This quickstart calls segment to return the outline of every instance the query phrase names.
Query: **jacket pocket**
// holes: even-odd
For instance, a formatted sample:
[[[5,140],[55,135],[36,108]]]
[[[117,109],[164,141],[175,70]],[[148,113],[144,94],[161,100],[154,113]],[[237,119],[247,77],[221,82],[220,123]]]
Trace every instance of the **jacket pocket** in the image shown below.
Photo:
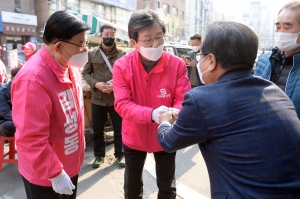
[[[92,98],[99,100],[102,100],[103,98],[103,92],[96,88],[92,89],[91,90]]]
[[[227,197],[227,193],[214,193],[216,194],[212,194],[211,199],[226,199]]]

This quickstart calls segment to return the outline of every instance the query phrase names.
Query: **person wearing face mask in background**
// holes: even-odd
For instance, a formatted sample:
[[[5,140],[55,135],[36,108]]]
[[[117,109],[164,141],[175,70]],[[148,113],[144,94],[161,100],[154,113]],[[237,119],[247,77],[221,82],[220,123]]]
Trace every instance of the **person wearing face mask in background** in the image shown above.
[[[142,199],[143,195],[143,188],[142,173],[147,153],[153,153],[155,157],[158,192],[158,199],[176,199],[175,172],[175,160],[176,152],[171,153],[167,153],[160,147],[156,137],[156,133],[159,117],[162,113],[170,110],[174,112],[178,112],[182,105],[184,94],[191,89],[186,66],[182,59],[163,51],[164,41],[164,35],[166,30],[163,22],[153,10],[137,10],[131,16],[128,26],[128,32],[131,43],[136,49],[114,63],[113,77],[115,101],[115,109],[123,119],[122,128],[122,137],[124,145],[125,166],[124,183],[124,199]]]
[[[277,45],[273,50],[267,53],[267,52],[261,55],[258,60],[254,72],[254,76],[259,76],[265,79],[269,80],[273,82],[281,88],[289,97],[292,101],[295,106],[299,119],[300,117],[300,83],[299,79],[300,71],[300,38],[299,34],[300,30],[300,24],[299,20],[300,16],[300,1],[293,1],[288,3],[281,8],[278,14],[276,23],[275,24],[275,41]]]
[[[86,31],[90,29],[81,19],[65,11],[57,11],[51,15],[46,24],[43,36],[44,46],[27,61],[26,66],[22,68],[14,79],[11,90],[12,106],[12,115],[16,130],[15,137],[18,150],[18,168],[23,180],[27,197],[29,199],[41,198],[46,199],[76,199],[76,194],[78,177],[84,158],[85,139],[84,134],[84,106],[83,101],[81,69],[88,60],[87,47],[87,35]]]
[[[188,77],[189,77],[192,88],[203,85],[200,80],[199,77],[199,73],[196,67],[199,59],[197,61],[197,55],[200,51],[200,48],[202,44],[202,36],[199,34],[194,34],[190,39],[190,45],[191,45],[193,50],[187,53],[188,57],[182,55],[182,58],[187,65],[188,71]]]
[[[26,44],[21,46],[21,48],[24,52],[25,57],[25,61],[28,61],[31,56],[36,52],[36,44],[35,44],[31,42],[27,42]]]
[[[101,42],[100,46],[89,51],[88,56],[88,61],[85,65],[82,73],[84,78],[89,85],[91,89],[92,117],[94,149],[95,159],[93,163],[93,168],[98,168],[104,163],[105,155],[105,149],[106,143],[104,129],[108,117],[108,112],[113,125],[114,135],[114,141],[115,153],[114,153],[118,166],[123,167],[125,166],[125,161],[123,155],[122,138],[121,133],[122,119],[114,108],[114,95],[113,88],[112,75],[111,69],[115,61],[125,55],[125,51],[117,47],[115,42],[116,28],[110,25],[102,25],[100,29],[100,36]]]
[[[178,115],[170,112],[163,113],[160,118],[160,125],[157,131],[157,138],[163,149],[170,153],[183,148],[197,144],[205,161],[208,171],[212,198],[229,199],[262,198],[280,198],[299,199],[300,193],[300,168],[297,161],[296,147],[300,140],[300,123],[292,102],[280,88],[271,82],[261,78],[253,76],[251,72],[257,54],[258,42],[257,36],[253,30],[244,24],[233,22],[215,22],[207,28],[206,37],[201,48],[199,66],[202,81],[207,86],[200,86],[187,93],[181,110]],[[228,48],[219,48],[224,45]]]

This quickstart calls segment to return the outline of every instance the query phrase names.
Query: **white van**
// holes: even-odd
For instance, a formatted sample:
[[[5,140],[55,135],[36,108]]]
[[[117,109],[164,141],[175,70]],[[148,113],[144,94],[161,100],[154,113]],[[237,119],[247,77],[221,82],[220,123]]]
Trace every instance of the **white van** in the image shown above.
[[[164,44],[164,48],[163,50],[172,54],[176,56],[181,57],[183,55],[187,55],[188,52],[192,50],[192,47],[189,45],[184,44],[177,42],[165,42]]]

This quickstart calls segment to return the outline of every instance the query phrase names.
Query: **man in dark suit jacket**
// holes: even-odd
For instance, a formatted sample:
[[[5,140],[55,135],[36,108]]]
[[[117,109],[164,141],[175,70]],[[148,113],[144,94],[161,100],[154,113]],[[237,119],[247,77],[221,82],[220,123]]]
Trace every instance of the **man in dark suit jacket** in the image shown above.
[[[198,144],[206,163],[210,179],[211,193],[212,199],[217,198],[237,199],[242,198],[300,198],[300,168],[297,162],[297,145],[300,141],[300,123],[293,104],[285,93],[274,84],[261,78],[252,76],[250,72],[255,59],[258,45],[258,39],[254,32],[245,25],[233,22],[216,22],[209,27],[206,38],[201,48],[199,65],[200,79],[206,86],[197,87],[187,93],[181,110],[178,115],[169,111],[161,116],[157,135],[161,145],[168,153],[194,144]]]

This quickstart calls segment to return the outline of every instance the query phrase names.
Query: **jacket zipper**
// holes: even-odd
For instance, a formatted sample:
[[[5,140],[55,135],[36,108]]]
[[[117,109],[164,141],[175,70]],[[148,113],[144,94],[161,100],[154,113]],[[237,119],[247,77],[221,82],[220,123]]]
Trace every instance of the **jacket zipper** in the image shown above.
[[[293,64],[292,68],[289,72],[286,83],[285,88],[285,94],[286,92],[287,85],[289,78],[290,74],[294,67],[294,55],[293,58]]]

